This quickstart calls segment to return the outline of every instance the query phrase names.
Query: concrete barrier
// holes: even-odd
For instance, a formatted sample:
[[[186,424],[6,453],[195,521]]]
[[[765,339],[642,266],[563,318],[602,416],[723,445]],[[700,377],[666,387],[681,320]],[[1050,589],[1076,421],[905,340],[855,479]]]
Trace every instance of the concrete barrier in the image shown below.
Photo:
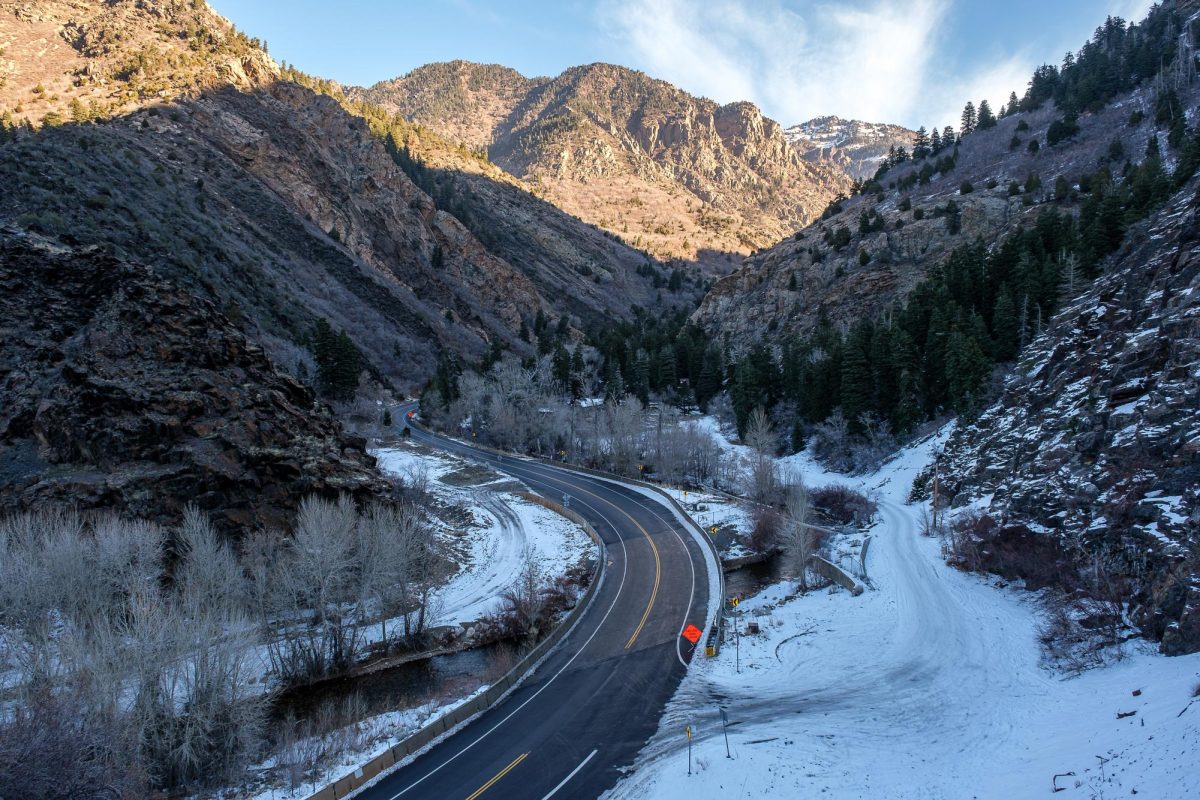
[[[810,567],[818,574],[844,587],[856,596],[863,592],[862,585],[836,565],[818,555],[811,555],[809,561]]]
[[[525,680],[539,663],[573,627],[588,607],[603,576],[605,560],[604,543],[594,529],[579,515],[546,498],[522,492],[521,496],[560,514],[581,526],[597,546],[597,557],[592,579],[583,595],[559,625],[504,676],[481,694],[439,717],[358,768],[310,795],[308,800],[341,800],[441,736],[493,706]]]

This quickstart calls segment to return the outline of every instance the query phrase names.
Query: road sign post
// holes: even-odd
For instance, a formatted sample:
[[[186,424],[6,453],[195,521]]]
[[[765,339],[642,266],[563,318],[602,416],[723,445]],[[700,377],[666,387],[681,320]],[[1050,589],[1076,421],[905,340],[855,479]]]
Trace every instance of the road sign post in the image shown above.
[[[727,758],[731,758],[727,730],[727,715],[726,711],[723,707],[719,707],[719,710],[722,722],[723,730],[727,752]]]
[[[692,729],[691,724],[685,727],[688,744],[688,776],[692,775]]]

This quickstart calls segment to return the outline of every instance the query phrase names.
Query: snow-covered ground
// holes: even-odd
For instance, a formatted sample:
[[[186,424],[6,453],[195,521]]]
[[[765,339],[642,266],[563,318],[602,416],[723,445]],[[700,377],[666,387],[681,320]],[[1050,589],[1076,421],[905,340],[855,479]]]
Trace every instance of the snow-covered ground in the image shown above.
[[[426,724],[486,691],[488,685],[480,685],[476,690],[464,696],[451,700],[433,700],[415,707],[373,716],[358,724],[326,736],[299,742],[295,745],[294,754],[317,751],[330,746],[329,741],[335,737],[351,745],[334,762],[324,766],[318,776],[309,776],[296,788],[273,787],[252,790],[248,800],[296,800],[311,796],[315,787],[321,787],[341,777],[373,759]],[[274,769],[280,766],[277,758],[272,758],[254,767],[260,771]]]
[[[495,610],[502,592],[512,585],[531,555],[549,580],[565,573],[569,568],[594,554],[594,543],[579,526],[553,512],[512,493],[520,486],[512,478],[486,470],[468,461],[415,444],[404,442],[373,451],[382,469],[424,489],[446,508],[460,507],[471,510],[471,525],[445,525],[439,532],[443,545],[454,552],[460,568],[435,595],[433,625],[469,624]],[[346,751],[295,790],[268,787],[251,796],[256,800],[291,800],[310,796],[314,786],[323,786],[375,757],[436,717],[445,713],[489,688],[485,682],[462,697],[440,697],[415,707],[377,715],[318,739],[298,743],[298,752],[321,751],[323,743],[335,738]],[[278,767],[274,759],[257,766],[260,771]],[[366,635],[373,638],[374,627]]]
[[[763,633],[728,641],[717,659],[696,658],[636,770],[607,795],[611,798],[1003,798],[1013,800],[1051,795],[1057,774],[1058,797],[1103,798],[1133,795],[1160,798],[1200,797],[1196,749],[1200,742],[1200,700],[1191,696],[1200,679],[1200,654],[1167,660],[1147,646],[1131,645],[1124,661],[1068,679],[1043,667],[1036,633],[1039,620],[1035,595],[946,567],[937,541],[919,536],[920,506],[905,503],[913,479],[949,430],[903,453],[874,475],[851,479],[826,472],[804,455],[790,459],[810,485],[840,482],[871,494],[881,505],[867,567],[875,588],[856,597],[836,588],[789,599],[792,585],[779,585],[741,603],[740,627],[757,620]],[[731,758],[727,758],[718,706],[727,709]],[[692,776],[688,775],[687,725],[693,727]]]
[[[440,532],[444,543],[457,553],[459,569],[436,594],[434,625],[454,625],[472,622],[494,611],[502,592],[511,586],[524,566],[527,556],[533,557],[549,579],[564,574],[570,567],[594,554],[594,544],[580,527],[556,513],[507,491],[517,483],[510,477],[484,471],[470,462],[408,442],[373,451],[383,469],[411,481],[426,482],[428,490],[442,503],[469,508],[475,522],[462,537],[447,529]]]

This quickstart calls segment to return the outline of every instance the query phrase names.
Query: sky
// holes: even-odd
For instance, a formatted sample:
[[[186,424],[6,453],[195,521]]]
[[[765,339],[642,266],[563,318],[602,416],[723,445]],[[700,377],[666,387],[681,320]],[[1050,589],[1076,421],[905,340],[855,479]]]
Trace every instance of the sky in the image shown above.
[[[481,0],[325,0],[210,0],[211,5],[249,35],[267,40],[272,55],[307,72],[348,84],[367,85],[401,75],[423,64],[456,59],[504,64],[528,76],[555,76],[570,66],[603,61],[638,69],[720,103],[749,100],[786,126],[824,115],[926,127],[956,124],[964,102],[987,99],[996,110],[1015,89],[1020,95],[1036,65],[1060,62],[1067,50],[1078,50],[1109,13],[1139,22],[1153,0],[592,0],[531,0],[500,2]]]

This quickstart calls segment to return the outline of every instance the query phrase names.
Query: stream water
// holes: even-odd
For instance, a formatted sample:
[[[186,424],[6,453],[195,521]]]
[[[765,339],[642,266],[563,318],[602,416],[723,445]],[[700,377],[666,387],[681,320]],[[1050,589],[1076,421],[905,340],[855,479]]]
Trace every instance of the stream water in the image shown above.
[[[337,707],[350,703],[358,704],[356,710],[370,716],[416,705],[436,695],[461,696],[470,693],[482,683],[492,681],[500,677],[520,659],[517,645],[507,642],[500,642],[481,647],[407,662],[361,674],[332,678],[284,692],[276,699],[272,711],[273,718],[280,721],[291,717],[299,721],[310,719],[332,704]]]

